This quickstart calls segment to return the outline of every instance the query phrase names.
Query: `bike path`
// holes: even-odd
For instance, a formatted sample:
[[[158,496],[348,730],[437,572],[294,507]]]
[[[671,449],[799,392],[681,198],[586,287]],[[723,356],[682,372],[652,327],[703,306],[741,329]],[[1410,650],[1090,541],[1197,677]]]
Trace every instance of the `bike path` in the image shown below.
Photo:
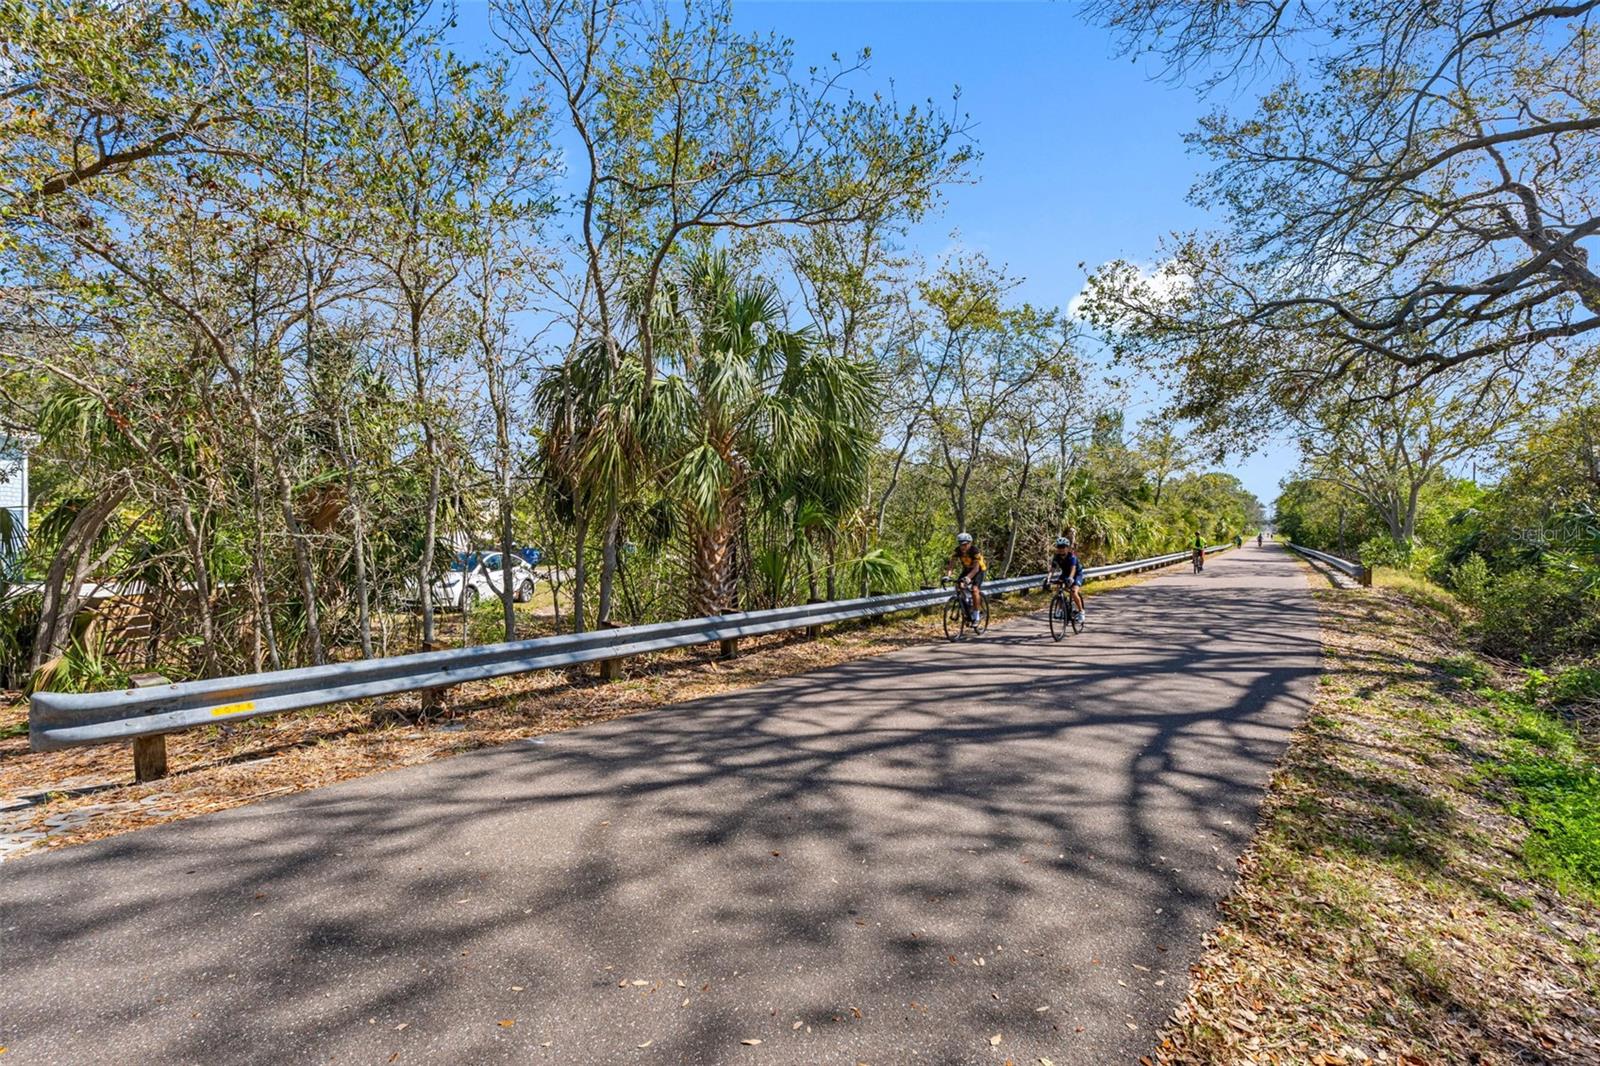
[[[1187,973],[1250,835],[1262,785],[1308,703],[1320,659],[1315,612],[1300,565],[1280,549],[1247,547],[1212,560],[1200,576],[1183,569],[1091,598],[1086,632],[1052,644],[1042,611],[998,625],[976,644],[920,646],[730,693],[7,863],[0,877],[0,1041],[9,1063],[467,1063],[660,1064],[1135,1063],[1186,989]]]

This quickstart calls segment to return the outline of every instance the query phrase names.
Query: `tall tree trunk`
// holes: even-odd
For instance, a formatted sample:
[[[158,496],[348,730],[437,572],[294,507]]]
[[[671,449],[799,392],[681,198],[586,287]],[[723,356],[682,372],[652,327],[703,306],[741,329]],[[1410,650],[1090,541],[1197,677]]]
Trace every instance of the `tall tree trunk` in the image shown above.
[[[209,571],[205,558],[203,536],[187,498],[179,498],[179,516],[189,553],[194,585],[195,605],[199,615],[202,645],[202,676],[212,676],[216,665],[216,634],[211,602],[211,587]]]
[[[402,287],[408,302],[408,342],[411,361],[412,383],[418,419],[424,438],[424,454],[428,467],[428,485],[424,516],[424,540],[417,564],[421,621],[421,641],[425,647],[432,647],[435,639],[435,624],[431,584],[435,558],[441,478],[439,447],[429,410],[428,386],[422,338],[422,322],[425,309],[425,287],[419,291],[401,277]]]
[[[258,628],[266,643],[268,660],[274,670],[281,669],[282,663],[273,620],[270,600],[267,593],[264,562],[265,550],[263,533],[264,511],[260,489],[259,444],[258,438],[253,444],[252,461],[252,500],[254,520],[254,556],[252,568],[252,584],[258,612]]]
[[[575,523],[574,567],[573,584],[573,632],[584,632],[586,627],[585,615],[587,584],[587,571],[586,552],[589,520],[587,514],[580,512]]]
[[[352,428],[347,411],[335,414],[334,422],[337,448],[346,471],[346,493],[352,519],[354,563],[360,647],[364,658],[371,658],[373,654],[370,613],[370,596],[366,563],[365,517],[356,472],[355,457],[350,442]]]
[[[1410,487],[1409,493],[1402,525],[1402,543],[1409,545],[1415,537],[1416,520],[1422,483],[1419,481]]]
[[[119,483],[104,488],[78,511],[69,525],[47,571],[41,593],[40,616],[29,666],[34,671],[63,652],[71,635],[73,619],[81,605],[81,583],[85,576],[89,554],[110,519],[129,491],[127,484]]]
[[[695,515],[690,515],[688,521],[694,568],[690,581],[691,595],[688,611],[691,617],[712,617],[731,609],[733,605],[732,589],[734,556],[733,545],[736,522],[729,517],[730,508],[725,508],[718,522],[705,524]]]
[[[602,540],[602,563],[597,614],[597,626],[604,627],[611,618],[615,576],[618,558],[618,544],[620,532],[620,515],[618,503],[614,499],[608,504]]]
[[[1397,497],[1390,495],[1386,500],[1382,512],[1392,540],[1399,544],[1404,541],[1404,518],[1401,505]]]
[[[514,545],[512,483],[512,451],[510,433],[509,386],[483,323],[487,320],[488,311],[486,306],[480,313],[479,337],[494,416],[496,437],[495,458],[497,481],[498,532],[500,541],[502,585],[500,590],[504,639],[509,642],[517,638],[515,606],[517,587],[513,580]]]
[[[502,583],[501,596],[503,611],[504,637],[507,642],[517,640],[517,625],[515,611],[516,586],[513,580],[514,574],[513,560],[517,559],[513,542],[513,519],[509,465],[507,461],[500,484],[499,515],[500,548],[502,559]]]
[[[315,572],[298,519],[294,513],[292,484],[280,456],[272,449],[278,501],[289,537],[299,576],[306,615],[306,628],[313,664],[322,664],[325,658],[320,624]]]
[[[256,439],[269,441],[268,452],[274,477],[275,495],[290,543],[300,581],[306,620],[307,639],[310,643],[313,663],[320,664],[325,660],[320,625],[315,570],[294,508],[292,479],[274,438],[268,435],[265,422],[251,387],[234,363],[227,349],[220,341],[215,341],[212,347],[233,382],[249,417]]]
[[[826,586],[827,590],[826,597],[829,601],[837,599],[837,551],[836,538],[831,530],[824,534],[827,550],[828,565]]]
[[[1017,489],[1008,512],[1008,523],[1010,527],[1007,546],[1001,568],[1001,577],[1009,577],[1018,536],[1017,511],[1028,485],[1031,473],[1031,454],[1027,454]]]
[[[431,648],[434,642],[435,626],[431,584],[434,565],[437,525],[438,505],[441,488],[441,474],[438,462],[433,460],[433,448],[430,433],[428,451],[430,459],[428,486],[424,514],[424,540],[418,562],[419,597],[422,630],[421,639],[424,647]]]
[[[819,592],[817,578],[817,569],[812,563],[815,557],[815,547],[812,533],[808,529],[803,535],[807,549],[806,554],[808,591],[809,599],[814,602],[819,601]]]

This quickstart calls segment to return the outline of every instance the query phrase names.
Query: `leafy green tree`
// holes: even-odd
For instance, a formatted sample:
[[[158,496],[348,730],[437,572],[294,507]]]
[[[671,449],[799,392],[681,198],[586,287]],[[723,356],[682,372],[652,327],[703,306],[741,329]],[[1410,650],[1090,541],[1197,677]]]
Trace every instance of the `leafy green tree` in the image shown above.
[[[672,497],[679,502],[692,557],[688,606],[695,614],[716,614],[735,605],[735,539],[758,481],[770,496],[824,468],[837,477],[863,469],[872,440],[872,371],[868,365],[817,352],[809,333],[786,328],[776,286],[762,279],[739,281],[725,255],[711,253],[693,258],[665,290],[656,314],[667,370],[654,388],[645,419],[651,457]]]
[[[1407,546],[1414,540],[1422,493],[1428,485],[1443,477],[1450,465],[1486,451],[1515,425],[1523,405],[1508,381],[1495,375],[1484,381],[1441,375],[1413,385],[1411,376],[1387,372],[1365,381],[1371,396],[1354,403],[1346,401],[1322,402],[1301,424],[1299,439],[1305,475],[1335,483],[1373,506],[1394,543]]]
[[[1220,234],[1181,233],[1159,251],[1154,273],[1127,262],[1111,263],[1094,275],[1089,313],[1140,364],[1178,367],[1176,413],[1241,438],[1265,426],[1280,407],[1300,408],[1318,390],[1375,357],[1418,372],[1413,378],[1471,365],[1511,375],[1542,373],[1550,355],[1593,366],[1594,349],[1575,340],[1600,329],[1600,281],[1587,248],[1600,223],[1593,160],[1600,149],[1600,65],[1594,46],[1594,5],[1491,0],[1196,4],[1181,0],[1094,4],[1093,14],[1122,33],[1130,51],[1154,50],[1179,77],[1195,77],[1205,89],[1237,88],[1251,78],[1272,77],[1246,114],[1217,110],[1203,120],[1190,142],[1216,163],[1194,198],[1226,219]]]
[[[1058,311],[1025,304],[1008,308],[1004,297],[1019,283],[978,256],[948,264],[923,285],[922,298],[935,316],[940,364],[928,371],[942,383],[931,395],[929,413],[933,447],[946,473],[946,487],[956,527],[965,528],[968,515],[968,495],[974,472],[983,462],[991,431],[1002,422],[1034,407],[1045,390],[1060,387],[1070,359],[1069,332]]]

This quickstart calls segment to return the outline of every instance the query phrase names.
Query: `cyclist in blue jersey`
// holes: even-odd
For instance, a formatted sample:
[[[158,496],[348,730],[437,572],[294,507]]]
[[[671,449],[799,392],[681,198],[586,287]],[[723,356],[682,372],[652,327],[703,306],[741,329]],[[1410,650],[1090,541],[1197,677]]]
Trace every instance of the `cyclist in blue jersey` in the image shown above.
[[[1084,615],[1084,607],[1081,590],[1084,578],[1084,571],[1080,561],[1076,555],[1071,540],[1064,536],[1057,539],[1048,562],[1048,570],[1045,584],[1047,588],[1053,583],[1065,585],[1071,600],[1075,616],[1081,621]]]

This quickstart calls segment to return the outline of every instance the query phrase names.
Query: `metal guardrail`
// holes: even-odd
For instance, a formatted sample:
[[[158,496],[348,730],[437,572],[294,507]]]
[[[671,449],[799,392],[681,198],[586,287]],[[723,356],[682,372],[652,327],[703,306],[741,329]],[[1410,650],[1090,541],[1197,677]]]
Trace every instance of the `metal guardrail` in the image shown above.
[[[410,691],[435,691],[468,682],[527,672],[637,656],[665,650],[793,630],[926,608],[945,602],[952,593],[942,588],[532,639],[513,642],[287,670],[94,693],[37,692],[31,699],[29,719],[30,746],[39,751],[147,738],[198,727]],[[1177,563],[1190,557],[1187,551],[1084,570],[1087,579],[1104,578]],[[985,592],[999,595],[1041,584],[1044,574],[986,582]],[[1208,555],[1226,546],[1206,548]]]
[[[1359,563],[1290,542],[1286,542],[1290,549],[1307,557],[1322,562],[1358,579],[1363,586],[1371,586],[1371,574],[1370,569]]]

